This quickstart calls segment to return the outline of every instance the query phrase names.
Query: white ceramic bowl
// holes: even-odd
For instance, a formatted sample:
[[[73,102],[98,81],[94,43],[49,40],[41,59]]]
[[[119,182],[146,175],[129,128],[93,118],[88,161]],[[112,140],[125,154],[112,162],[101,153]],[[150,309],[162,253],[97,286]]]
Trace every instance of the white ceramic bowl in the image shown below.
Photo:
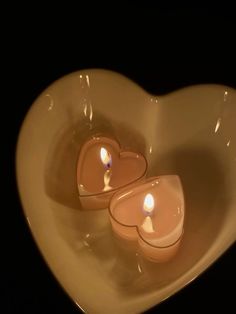
[[[91,313],[133,313],[142,312],[178,291],[202,272],[224,252],[236,239],[236,91],[228,87],[216,85],[202,85],[185,88],[164,96],[152,96],[128,79],[116,73],[102,70],[85,70],[68,75],[54,83],[38,97],[27,114],[20,133],[17,148],[17,179],[24,212],[35,240],[45,259],[55,276],[74,301],[85,311]],[[165,264],[153,264],[142,260],[140,256],[120,248],[113,238],[109,222],[107,210],[97,211],[81,211],[76,186],[76,163],[80,143],[87,137],[96,132],[114,135],[124,146],[145,154],[149,165],[148,175],[177,174],[181,177],[186,198],[186,212],[185,231],[181,248],[173,260]]]

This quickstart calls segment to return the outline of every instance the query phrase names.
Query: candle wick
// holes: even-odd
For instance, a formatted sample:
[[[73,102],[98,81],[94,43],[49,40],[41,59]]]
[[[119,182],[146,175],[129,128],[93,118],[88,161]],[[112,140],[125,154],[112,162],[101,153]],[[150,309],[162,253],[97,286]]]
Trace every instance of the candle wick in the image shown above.
[[[150,233],[155,232],[153,226],[152,220],[150,216],[147,216],[144,220],[142,225],[141,226],[145,232]]]
[[[107,169],[105,172],[104,177],[104,186],[103,191],[107,191],[112,189],[111,185],[110,187],[110,182],[112,174],[112,173],[111,169]],[[109,167],[111,166],[108,163]]]

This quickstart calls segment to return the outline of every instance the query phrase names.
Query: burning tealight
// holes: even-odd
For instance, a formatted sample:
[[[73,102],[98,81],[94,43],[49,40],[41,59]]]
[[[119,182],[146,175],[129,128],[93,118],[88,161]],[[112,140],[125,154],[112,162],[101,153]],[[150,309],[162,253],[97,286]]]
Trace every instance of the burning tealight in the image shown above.
[[[112,162],[112,158],[111,155],[103,146],[100,151],[100,154],[101,160],[106,169],[104,175],[104,186],[103,191],[108,191],[112,189],[113,188],[109,185],[110,183],[112,173],[111,168]]]
[[[152,221],[150,215],[152,215],[154,208],[154,199],[152,195],[150,193],[145,196],[143,207],[145,216],[146,214],[147,216],[144,220],[141,226],[143,229],[145,231],[149,233],[154,232]]]
[[[183,233],[184,211],[184,198],[181,183],[179,177],[174,175],[163,176],[147,179],[145,183],[138,183],[132,186],[123,189],[119,191],[112,197],[109,210],[112,227],[115,234],[128,241],[137,241],[140,250],[143,255],[150,260],[158,262],[163,262],[168,260],[174,256],[179,246],[181,237]]]
[[[99,136],[94,136],[83,145],[80,151],[77,168],[77,182],[80,200],[84,209],[102,209],[107,208],[111,197],[118,189],[135,182],[139,181],[145,177],[147,168],[147,163],[145,158],[140,154],[127,151],[121,151],[120,145],[114,140],[110,138]]]

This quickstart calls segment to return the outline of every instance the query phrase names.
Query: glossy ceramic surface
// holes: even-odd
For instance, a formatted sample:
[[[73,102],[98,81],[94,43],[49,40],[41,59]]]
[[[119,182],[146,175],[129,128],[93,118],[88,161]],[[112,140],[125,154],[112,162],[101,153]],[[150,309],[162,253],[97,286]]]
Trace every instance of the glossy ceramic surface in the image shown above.
[[[86,70],[69,75],[55,82],[38,97],[29,111],[22,126],[17,147],[17,181],[25,215],[35,240],[51,270],[72,299],[85,311],[91,313],[137,313],[157,304],[177,291],[196,277],[221,255],[236,239],[236,97],[235,90],[220,85],[202,85],[185,88],[162,97],[149,95],[141,88],[123,76],[112,72],[100,70]],[[128,249],[124,251],[113,238],[107,210],[85,212],[80,210],[76,181],[76,165],[79,147],[86,138],[98,132],[116,137],[124,148],[142,153],[147,159],[149,167],[148,176],[174,174],[178,174],[182,181],[186,204],[185,231],[180,249],[174,259],[165,264],[159,265],[145,261],[139,256]]]

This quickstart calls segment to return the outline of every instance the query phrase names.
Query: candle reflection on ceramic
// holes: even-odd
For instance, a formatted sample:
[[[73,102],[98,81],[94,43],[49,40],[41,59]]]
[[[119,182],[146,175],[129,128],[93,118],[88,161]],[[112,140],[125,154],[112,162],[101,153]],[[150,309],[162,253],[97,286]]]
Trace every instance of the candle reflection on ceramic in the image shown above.
[[[174,175],[155,177],[147,179],[145,183],[138,183],[132,186],[124,188],[118,192],[112,197],[109,209],[110,218],[113,230],[118,237],[130,242],[135,241],[138,243],[138,248],[145,257],[152,261],[161,262],[167,261],[173,257],[177,251],[183,233],[184,213],[184,197],[181,182],[178,176]]]
[[[77,167],[77,182],[79,195],[81,203],[84,209],[102,209],[107,208],[111,197],[118,189],[130,184],[144,179],[147,169],[147,162],[143,155],[128,151],[122,151],[120,145],[116,140],[103,136],[94,136],[87,140],[81,148],[80,151]]]

